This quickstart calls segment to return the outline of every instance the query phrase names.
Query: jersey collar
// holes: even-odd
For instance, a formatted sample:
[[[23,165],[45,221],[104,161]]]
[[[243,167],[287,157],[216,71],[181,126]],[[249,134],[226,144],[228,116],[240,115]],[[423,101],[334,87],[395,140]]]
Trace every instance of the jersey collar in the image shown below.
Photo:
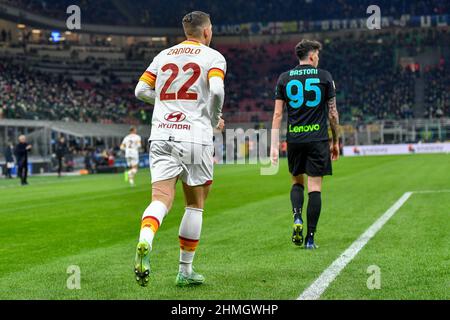
[[[180,44],[185,44],[196,45],[200,46],[201,44],[202,43],[197,40],[193,39],[188,39],[184,41]]]

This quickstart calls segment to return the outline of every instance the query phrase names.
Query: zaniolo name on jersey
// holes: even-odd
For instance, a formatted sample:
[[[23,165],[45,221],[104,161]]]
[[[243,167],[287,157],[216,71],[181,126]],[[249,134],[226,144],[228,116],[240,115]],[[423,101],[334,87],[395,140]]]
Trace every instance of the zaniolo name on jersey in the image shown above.
[[[209,79],[216,76],[224,79],[226,71],[226,62],[224,57],[217,51],[196,41],[189,40],[162,51],[155,58],[139,80],[146,82],[150,87],[155,88],[156,94],[155,104],[152,121],[152,128],[150,140],[168,140],[189,142],[209,145],[213,144],[213,131],[209,106]]]

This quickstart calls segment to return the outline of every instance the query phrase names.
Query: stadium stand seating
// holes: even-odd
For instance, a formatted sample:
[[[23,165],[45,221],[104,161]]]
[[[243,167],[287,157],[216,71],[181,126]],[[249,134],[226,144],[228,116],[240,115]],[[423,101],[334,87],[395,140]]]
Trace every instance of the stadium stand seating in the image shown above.
[[[424,116],[414,113],[416,79],[424,79],[424,89],[426,116],[449,116],[449,94],[450,88],[449,59],[443,55],[436,65],[424,66],[419,70],[398,64],[394,58],[401,51],[423,52],[431,49],[427,45],[438,42],[444,47],[450,43],[450,36],[445,30],[429,32],[410,30],[400,39],[389,32],[373,35],[363,34],[358,38],[340,36],[322,39],[324,47],[321,57],[321,67],[330,71],[336,80],[338,105],[344,121],[368,121],[378,119],[404,119]],[[44,119],[56,120],[60,119],[90,122],[149,122],[151,108],[138,101],[133,94],[134,84],[150,61],[115,59],[110,60],[89,58],[84,60],[60,57],[33,57],[33,52],[28,52],[26,62],[19,56],[2,58],[0,64],[0,86],[2,90],[0,97],[0,116],[5,118]],[[232,45],[222,45],[218,48],[228,60],[228,71],[226,81],[226,98],[225,111],[229,122],[261,122],[270,120],[273,106],[273,91],[279,74],[295,66],[297,62],[294,53],[295,42],[284,42],[259,45],[248,44]]]
[[[448,61],[442,60],[440,65],[426,69],[424,74],[426,84],[425,95],[425,112],[423,116],[427,118],[431,116],[439,118],[450,116],[450,65]]]
[[[134,85],[154,54],[162,48],[149,48],[142,44],[126,47],[118,47],[93,39],[91,44],[82,46],[73,43],[51,44],[47,34],[42,33],[42,42],[29,43],[26,33],[19,47],[8,44],[10,35],[0,31],[0,44],[4,43],[0,64],[0,118],[47,120],[71,120],[87,122],[122,123],[148,123],[151,116],[151,108],[138,101],[133,94]],[[324,34],[320,40],[324,43],[320,66],[330,71],[336,80],[338,105],[343,121],[369,121],[379,119],[400,119],[450,116],[450,36],[447,29],[430,28],[422,30],[413,29],[346,35],[337,33],[332,37]],[[332,4],[326,1],[309,0],[263,1],[259,2],[240,0],[230,2],[193,0],[181,1],[174,7],[170,1],[135,0],[131,6],[124,1],[90,0],[62,0],[58,1],[34,0],[0,0],[5,3],[47,16],[65,18],[65,8],[74,3],[83,7],[83,21],[101,24],[179,27],[180,16],[194,8],[210,12],[215,22],[221,24],[257,21],[284,21],[306,17],[310,20],[358,17],[372,1],[338,1]],[[279,74],[295,66],[297,62],[294,52],[295,41],[278,43],[217,45],[217,49],[224,54],[228,62],[225,111],[229,122],[270,122],[273,105],[273,91]],[[390,16],[400,16],[403,11],[413,14],[439,14],[448,12],[449,2],[441,0],[396,1],[381,0],[376,3]],[[436,64],[414,66],[398,63],[398,57],[414,57],[428,51],[440,52],[440,56]],[[418,91],[422,91],[423,101],[418,101]]]
[[[134,97],[130,84],[124,84],[115,81],[113,76],[104,73],[105,82],[92,82],[87,79],[76,81],[67,74],[47,73],[36,70],[13,59],[2,58],[0,65],[0,86],[2,93],[0,97],[0,117],[21,119],[46,120],[67,120],[89,122],[118,123],[134,123],[142,115],[134,113],[138,110],[138,102]]]

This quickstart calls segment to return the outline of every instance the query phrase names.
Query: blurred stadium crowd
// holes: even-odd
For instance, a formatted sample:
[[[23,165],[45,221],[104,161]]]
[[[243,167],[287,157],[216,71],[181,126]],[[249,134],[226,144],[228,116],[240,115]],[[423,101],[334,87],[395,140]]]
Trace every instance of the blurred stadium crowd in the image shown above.
[[[10,58],[4,58],[0,63],[0,87],[2,91],[0,98],[0,117],[8,118],[42,120],[56,120],[111,123],[132,122],[128,115],[132,115],[134,111],[139,109],[130,84],[115,83],[112,77],[108,81],[96,83],[88,80],[82,81],[75,81],[69,76],[61,74],[45,73],[35,71],[26,65],[18,63]]]
[[[396,34],[389,32],[374,35],[363,32],[360,37],[342,36],[321,39],[325,47],[321,55],[321,67],[330,71],[336,80],[338,105],[344,121],[437,117],[450,116],[450,60],[442,55],[437,65],[399,65],[395,58],[399,52],[406,52],[410,55],[417,55],[433,47],[450,43],[450,34],[444,30],[439,31],[434,29],[422,31],[412,30]],[[152,109],[135,99],[133,90],[138,78],[150,61],[144,61],[138,52],[128,52],[135,60],[127,60],[126,64],[136,66],[132,73],[131,81],[124,80],[115,74],[113,63],[106,60],[68,61],[53,61],[62,71],[71,69],[86,70],[82,78],[74,79],[66,72],[45,72],[35,66],[30,58],[34,53],[29,52],[27,63],[22,58],[3,57],[0,62],[0,118],[41,119],[112,123],[148,123]],[[273,104],[273,90],[279,74],[297,64],[293,49],[296,43],[283,42],[260,45],[245,44],[237,45],[219,45],[218,49],[224,54],[228,63],[225,110],[229,122],[255,122],[270,120]],[[414,111],[416,87],[419,83],[424,86],[425,98],[425,111],[422,115]]]

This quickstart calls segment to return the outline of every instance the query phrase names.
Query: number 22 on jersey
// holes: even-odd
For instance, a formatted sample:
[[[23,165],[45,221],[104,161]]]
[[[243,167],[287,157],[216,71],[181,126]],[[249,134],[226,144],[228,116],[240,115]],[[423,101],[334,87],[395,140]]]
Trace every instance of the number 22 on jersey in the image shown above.
[[[195,63],[189,63],[185,64],[182,68],[182,72],[186,73],[190,70],[194,71],[189,78],[181,87],[177,92],[167,92],[173,82],[178,76],[180,72],[179,68],[175,63],[170,63],[165,65],[161,68],[162,72],[171,72],[170,76],[166,81],[161,91],[160,96],[160,101],[175,100],[197,100],[198,96],[197,92],[189,92],[189,90],[193,84],[197,81],[200,76],[201,72],[200,66]]]

